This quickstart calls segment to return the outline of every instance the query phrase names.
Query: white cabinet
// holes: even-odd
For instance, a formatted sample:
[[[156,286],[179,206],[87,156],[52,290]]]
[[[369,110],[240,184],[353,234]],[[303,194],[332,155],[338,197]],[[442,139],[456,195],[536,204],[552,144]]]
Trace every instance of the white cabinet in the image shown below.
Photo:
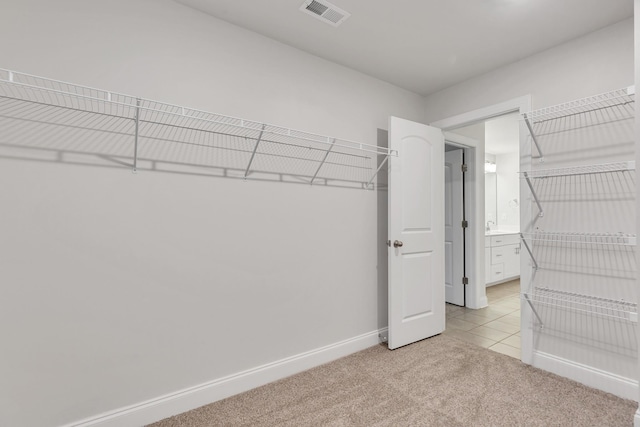
[[[520,274],[520,241],[519,234],[503,234],[505,235],[485,236],[485,282],[487,286],[500,282],[518,277]]]

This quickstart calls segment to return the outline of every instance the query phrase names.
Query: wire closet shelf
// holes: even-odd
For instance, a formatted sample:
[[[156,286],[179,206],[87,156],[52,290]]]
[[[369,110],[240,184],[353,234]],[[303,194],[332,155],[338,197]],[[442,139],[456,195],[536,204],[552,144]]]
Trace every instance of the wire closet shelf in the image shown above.
[[[533,287],[532,292],[522,296],[532,307],[537,306],[548,306],[595,316],[605,318],[629,322],[637,324],[638,320],[638,315],[637,304],[623,300],[617,300],[582,294],[558,290],[545,286]],[[541,317],[534,307],[534,313],[542,325]]]
[[[596,174],[633,171],[635,168],[635,161],[625,161],[603,164],[587,165],[559,168],[554,169],[536,170],[523,172],[519,172],[521,178],[544,178]]]
[[[529,131],[532,141],[538,151],[540,163],[544,161],[544,154],[538,138],[539,125],[543,123],[578,115],[583,116],[593,122],[600,120],[605,121],[634,118],[634,112],[633,104],[635,100],[635,85],[630,87],[619,89],[604,93],[528,112],[522,113],[522,117]],[[594,112],[598,112],[598,117],[594,117]]]
[[[576,166],[552,169],[538,170],[519,172],[520,178],[525,180],[531,192],[535,202],[538,207],[540,217],[544,217],[544,211],[531,180],[535,179],[554,178],[573,176],[612,173],[619,173],[635,171],[635,161],[624,161],[604,164]]]
[[[528,233],[521,233],[521,237],[530,241],[543,242],[554,244],[600,245],[613,246],[636,246],[636,235],[634,234],[620,232],[618,233],[597,233],[575,232],[554,232],[537,231]]]
[[[629,87],[615,90],[552,106],[531,111],[532,112],[522,113],[523,119],[528,120],[535,124],[543,121],[559,119],[569,116],[605,109],[616,107],[623,107],[634,102],[635,89],[634,85]],[[630,115],[634,112],[630,110]]]
[[[133,171],[137,169],[140,160],[155,160],[150,157],[141,157],[141,144],[179,143],[232,152],[234,156],[234,168],[241,178],[251,178],[253,173],[283,174],[302,177],[310,184],[335,180],[349,181],[369,190],[375,187],[374,180],[390,156],[397,156],[397,152],[384,147],[336,138],[194,109],[36,76],[0,68],[0,106],[3,114],[10,110],[13,117],[23,120],[36,120],[57,126],[64,126],[126,136],[129,142]]]

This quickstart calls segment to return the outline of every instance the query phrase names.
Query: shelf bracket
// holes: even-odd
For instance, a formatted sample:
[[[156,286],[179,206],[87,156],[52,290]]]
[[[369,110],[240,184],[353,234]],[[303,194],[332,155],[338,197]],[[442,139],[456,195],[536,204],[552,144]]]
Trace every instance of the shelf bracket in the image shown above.
[[[529,254],[534,265],[534,269],[538,269],[538,265],[530,247],[529,246],[522,233],[520,233],[520,236],[523,243],[526,249]]]
[[[527,126],[532,139],[540,156],[539,162],[543,162],[544,160],[544,155],[540,148],[540,146],[535,135],[535,133],[532,126],[530,121],[526,113],[524,115],[524,120]]]
[[[333,148],[336,141],[335,137],[332,141],[330,146],[325,153],[324,157],[317,169],[311,180],[310,185],[313,185],[313,183],[317,176],[320,170],[326,161],[328,157],[329,154]]]
[[[132,172],[135,173],[137,172],[138,149],[139,129],[140,107],[141,99],[136,99],[135,122],[135,128],[134,147],[134,151],[133,168]]]
[[[389,158],[389,154],[387,154],[367,184],[366,183],[365,189],[368,189],[371,185],[373,181],[379,172],[388,160]]]
[[[263,124],[259,135],[255,145],[250,159],[245,171],[244,178],[246,180],[249,174],[250,170],[250,168],[254,159],[257,149],[260,143],[264,133],[264,130],[267,124]]]
[[[526,293],[523,293],[523,296],[529,305],[532,311],[538,320],[540,324],[541,330],[544,326],[544,324],[541,319],[541,318],[538,313],[534,306],[529,297]]]
[[[544,216],[544,212],[538,198],[534,189],[532,185],[531,180],[527,172],[524,172],[524,177],[529,187],[531,192],[540,212],[539,212],[538,216],[542,217]]]

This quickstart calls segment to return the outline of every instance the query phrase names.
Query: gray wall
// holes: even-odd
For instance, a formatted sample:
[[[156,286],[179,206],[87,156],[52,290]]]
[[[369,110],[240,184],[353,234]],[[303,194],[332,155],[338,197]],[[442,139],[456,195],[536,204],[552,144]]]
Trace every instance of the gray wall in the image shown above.
[[[640,0],[634,0],[634,51],[635,57],[634,79],[636,88],[640,87]],[[635,157],[636,165],[640,165],[640,108],[636,108],[635,113]],[[636,212],[640,212],[640,187],[636,187]],[[640,426],[640,407],[636,412],[634,422],[634,426]],[[636,229],[640,231],[640,216],[636,215]],[[636,290],[640,288],[640,279],[636,274]],[[640,328],[636,328],[636,338],[640,343]],[[638,261],[640,258],[640,252],[636,250],[636,265],[640,264]],[[635,398],[640,402],[640,394]],[[638,370],[640,373],[640,366]]]
[[[471,79],[425,98],[426,118],[429,123],[528,94],[532,94],[532,101],[534,109],[582,98],[633,84],[633,33],[633,19],[629,19],[488,73]]]
[[[3,341],[0,359],[0,424],[15,426],[58,425],[127,406],[387,327],[385,274],[378,274],[379,249],[386,237],[378,235],[378,205],[383,216],[387,193],[350,189],[140,171],[136,176],[127,167],[103,167],[0,159],[0,270],[2,286],[0,301],[0,335]],[[372,144],[378,143],[378,129],[386,129],[390,114],[418,121],[423,115],[421,97],[222,22],[168,0],[62,1],[6,0],[0,15],[0,66],[14,70]],[[0,133],[0,144],[12,144],[5,133]],[[177,159],[184,154],[183,148],[174,148]]]

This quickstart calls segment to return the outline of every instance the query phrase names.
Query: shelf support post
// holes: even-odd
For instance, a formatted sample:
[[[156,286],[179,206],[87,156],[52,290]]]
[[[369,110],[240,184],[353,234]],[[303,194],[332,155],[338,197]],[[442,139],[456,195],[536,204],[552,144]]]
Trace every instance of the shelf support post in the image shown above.
[[[542,322],[541,318],[538,313],[530,299],[527,293],[523,293],[523,295],[525,299],[529,305],[532,311],[538,320],[542,328],[544,327],[544,323]]]
[[[313,183],[317,176],[320,170],[326,161],[328,157],[329,154],[333,148],[336,141],[335,137],[332,141],[330,146],[325,153],[324,157],[317,169],[311,180],[310,185],[313,185]]]
[[[529,176],[527,172],[524,172],[524,176],[526,181],[528,185],[540,212],[538,217],[542,217],[544,216],[544,212],[537,196],[535,191],[533,187]]]
[[[365,189],[368,189],[379,172],[388,160],[389,158],[389,154],[387,154],[371,178],[368,182],[365,187]]]
[[[141,99],[136,99],[135,122],[135,128],[134,147],[134,151],[133,168],[132,172],[135,173],[137,172],[137,165],[138,149],[139,129],[139,125],[140,107]]]
[[[250,168],[254,159],[257,149],[260,143],[264,133],[264,130],[266,126],[267,125],[263,124],[259,135],[255,145],[250,159],[245,171],[244,178],[246,180],[249,174],[250,170]]]
[[[526,113],[524,115],[524,120],[527,126],[532,139],[540,156],[540,162],[544,162],[544,157],[543,153],[540,148],[540,146],[535,135],[535,133],[528,117]]]
[[[535,269],[538,269],[538,265],[534,256],[531,249],[530,248],[522,233],[520,233],[520,236],[523,243],[532,260]]]

